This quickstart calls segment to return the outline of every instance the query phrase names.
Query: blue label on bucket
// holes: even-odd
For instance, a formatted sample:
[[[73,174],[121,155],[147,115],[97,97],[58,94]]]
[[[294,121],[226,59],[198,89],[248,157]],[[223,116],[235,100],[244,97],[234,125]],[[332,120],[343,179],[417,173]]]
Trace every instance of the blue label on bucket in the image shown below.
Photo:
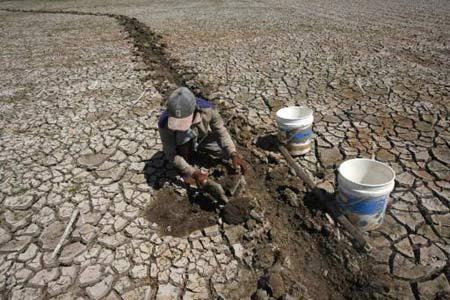
[[[342,200],[340,204],[343,209],[351,212],[356,214],[367,215],[372,215],[382,213],[386,206],[387,196],[389,195],[384,195],[379,197],[369,198],[360,198],[352,197],[348,195],[344,195],[341,191],[340,199]]]
[[[289,135],[288,139],[290,143],[302,143],[306,141],[313,133],[311,127],[305,129],[300,131],[294,130],[287,131]]]

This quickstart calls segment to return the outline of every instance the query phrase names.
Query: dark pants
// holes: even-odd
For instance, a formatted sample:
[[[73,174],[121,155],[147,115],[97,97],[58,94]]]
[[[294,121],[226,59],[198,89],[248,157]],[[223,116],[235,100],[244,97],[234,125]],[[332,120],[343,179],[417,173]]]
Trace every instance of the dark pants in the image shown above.
[[[219,146],[219,138],[217,134],[210,134],[205,138],[201,141],[197,148],[197,152],[201,152],[205,153],[221,158],[226,159],[230,158],[228,154]],[[177,149],[177,154],[181,155],[188,163],[193,163],[195,154],[193,142],[192,140],[184,144],[177,146],[176,151]]]

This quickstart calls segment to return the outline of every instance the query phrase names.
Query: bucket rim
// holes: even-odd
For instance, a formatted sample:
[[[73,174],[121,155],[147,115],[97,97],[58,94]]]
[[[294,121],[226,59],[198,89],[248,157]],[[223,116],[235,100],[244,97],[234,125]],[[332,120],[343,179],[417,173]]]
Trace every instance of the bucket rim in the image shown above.
[[[388,184],[381,186],[385,188],[389,187],[389,192],[386,191],[386,190],[375,192],[362,189],[351,189],[351,193],[354,194],[364,195],[361,197],[381,197],[379,196],[390,194],[395,187],[395,182],[389,182]],[[337,189],[340,191],[342,189],[348,192],[350,190],[340,187]],[[363,188],[364,188],[364,186],[360,186]],[[378,184],[377,187],[380,187]]]
[[[370,188],[387,186],[393,183],[395,180],[396,175],[394,170],[388,165],[382,162],[373,159],[363,158],[355,158],[344,161],[340,166],[339,165],[338,171],[341,178],[356,185],[358,185],[362,187],[372,187]],[[367,161],[382,166],[387,170],[389,171],[391,176],[387,182],[383,184],[369,184],[356,182],[347,178],[343,175],[341,170],[344,165],[355,161]]]
[[[284,107],[278,110],[277,109],[276,115],[278,118],[288,120],[297,120],[300,118],[296,117],[290,117],[282,116],[279,114],[281,114],[290,109],[305,109],[306,113],[305,112],[305,117],[301,117],[304,118],[308,118],[312,116],[313,116],[314,111],[309,107],[305,105],[300,105],[302,106],[292,106]]]

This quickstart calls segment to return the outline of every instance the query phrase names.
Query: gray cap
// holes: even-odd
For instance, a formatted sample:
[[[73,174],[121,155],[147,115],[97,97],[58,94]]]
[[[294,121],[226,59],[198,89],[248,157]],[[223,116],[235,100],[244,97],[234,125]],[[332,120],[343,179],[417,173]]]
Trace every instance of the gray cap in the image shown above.
[[[197,105],[196,102],[196,98],[192,92],[188,88],[184,87],[180,87],[171,93],[167,102],[167,110],[169,115],[168,124],[168,128],[172,130],[185,131],[189,129],[192,124],[193,115]]]

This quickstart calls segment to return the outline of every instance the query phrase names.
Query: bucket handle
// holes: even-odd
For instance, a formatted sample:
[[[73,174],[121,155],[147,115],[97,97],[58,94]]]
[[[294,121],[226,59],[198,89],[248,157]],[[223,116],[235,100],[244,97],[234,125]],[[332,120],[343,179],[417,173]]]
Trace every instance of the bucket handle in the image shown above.
[[[372,141],[371,157],[372,158],[370,159],[375,161],[375,153],[377,149],[377,146],[375,142],[376,141]]]

